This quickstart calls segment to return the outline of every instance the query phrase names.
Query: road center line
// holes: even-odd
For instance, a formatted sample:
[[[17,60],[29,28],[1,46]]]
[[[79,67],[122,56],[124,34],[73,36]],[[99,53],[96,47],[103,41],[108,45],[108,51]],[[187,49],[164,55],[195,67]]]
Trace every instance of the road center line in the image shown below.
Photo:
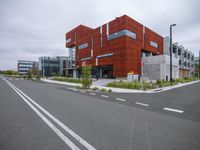
[[[128,101],[126,99],[116,98],[115,97],[116,100],[121,101]]]
[[[163,109],[163,110],[175,112],[179,113],[183,113],[185,111],[176,109],[170,108],[166,108],[168,107],[164,108]]]
[[[146,107],[150,105],[148,104],[137,102],[135,102],[135,104],[142,105],[142,106],[146,106]]]
[[[101,97],[109,98],[108,97],[110,96],[105,95],[101,95]]]
[[[23,92],[15,86],[12,84],[14,88],[20,92],[22,94],[39,109],[43,112],[50,118],[55,122],[62,128],[67,132],[78,141],[83,145],[89,150],[96,150],[96,148],[95,148],[90,144],[86,141],[73,131],[60,121],[52,115],[37,103]]]
[[[51,128],[65,143],[73,150],[81,150],[70,140],[55,126],[44,116],[41,112],[26,99],[14,86],[6,80],[5,80],[10,87],[26,102],[33,111],[35,111],[36,114]]]

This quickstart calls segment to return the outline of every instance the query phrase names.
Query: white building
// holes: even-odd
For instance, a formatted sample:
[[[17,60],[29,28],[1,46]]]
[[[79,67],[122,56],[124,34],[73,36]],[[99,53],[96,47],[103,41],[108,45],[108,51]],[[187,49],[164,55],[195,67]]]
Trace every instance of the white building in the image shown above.
[[[38,68],[38,63],[36,61],[22,60],[18,60],[17,67],[18,69],[18,73],[21,75],[27,75],[28,71],[33,68]]]
[[[173,44],[173,48],[172,55],[173,57],[178,59],[179,65],[179,78],[181,78],[190,77],[194,75],[195,66],[194,65],[194,54],[190,51],[189,50],[184,48],[183,46],[178,44],[178,42],[174,43]],[[170,55],[170,40],[169,36],[168,36],[164,38],[164,54],[169,55]]]

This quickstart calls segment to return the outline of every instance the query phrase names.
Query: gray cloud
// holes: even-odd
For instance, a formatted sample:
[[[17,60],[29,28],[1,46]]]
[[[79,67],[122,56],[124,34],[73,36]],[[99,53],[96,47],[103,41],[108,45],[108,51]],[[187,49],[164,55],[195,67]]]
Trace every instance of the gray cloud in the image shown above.
[[[147,1],[145,0],[75,0],[58,0],[60,1],[52,0],[36,0],[32,1],[22,0],[1,0],[0,3],[0,69],[16,69],[16,64],[18,59],[36,60],[41,56],[46,55],[50,56],[61,55],[68,55],[67,50],[65,47],[65,33],[80,24],[83,24],[94,28],[119,16],[126,14],[148,27],[159,33],[160,35],[165,36],[169,34],[169,25],[172,23],[177,23],[177,27],[174,28],[174,41],[177,41],[196,54],[197,56],[200,45],[200,16],[199,18],[200,11],[198,8],[200,4],[199,0],[152,0]]]

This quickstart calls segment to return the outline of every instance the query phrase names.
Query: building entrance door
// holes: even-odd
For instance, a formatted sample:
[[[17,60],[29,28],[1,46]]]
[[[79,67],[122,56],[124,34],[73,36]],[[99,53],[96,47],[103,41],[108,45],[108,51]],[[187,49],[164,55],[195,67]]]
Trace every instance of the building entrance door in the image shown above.
[[[113,66],[111,65],[107,66],[103,66],[93,67],[92,72],[92,77],[95,78],[113,78]]]
[[[109,65],[111,66],[103,66],[101,67],[102,71],[102,78],[113,78],[113,66]]]

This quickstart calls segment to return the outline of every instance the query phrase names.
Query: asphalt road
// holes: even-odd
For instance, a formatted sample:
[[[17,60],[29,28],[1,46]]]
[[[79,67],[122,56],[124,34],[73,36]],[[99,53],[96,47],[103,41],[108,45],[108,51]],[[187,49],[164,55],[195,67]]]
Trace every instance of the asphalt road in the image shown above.
[[[82,149],[115,150],[196,150],[200,149],[200,83],[195,84],[170,91],[154,94],[122,94],[110,93],[90,92],[74,91],[65,86],[39,82],[20,80],[4,79],[0,78],[0,150],[58,150]]]

